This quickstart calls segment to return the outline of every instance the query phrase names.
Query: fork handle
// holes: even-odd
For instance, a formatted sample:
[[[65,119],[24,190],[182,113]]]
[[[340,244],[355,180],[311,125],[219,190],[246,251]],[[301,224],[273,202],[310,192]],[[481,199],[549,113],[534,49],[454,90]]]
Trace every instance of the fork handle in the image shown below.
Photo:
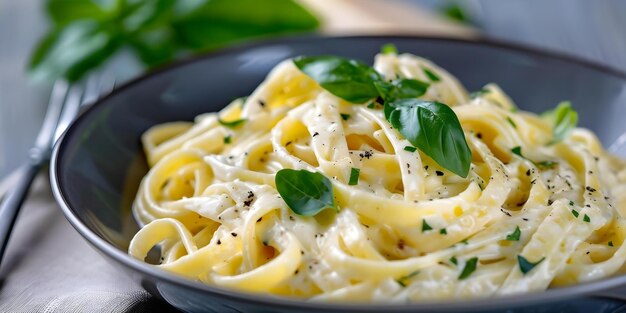
[[[2,260],[14,225],[19,211],[27,195],[31,185],[35,177],[42,166],[42,162],[28,162],[21,166],[18,171],[15,187],[7,192],[0,204],[0,265],[2,264]]]

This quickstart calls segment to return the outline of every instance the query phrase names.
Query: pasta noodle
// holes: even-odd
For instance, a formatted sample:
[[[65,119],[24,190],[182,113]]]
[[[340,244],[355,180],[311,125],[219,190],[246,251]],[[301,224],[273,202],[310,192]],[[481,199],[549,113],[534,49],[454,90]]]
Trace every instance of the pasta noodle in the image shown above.
[[[175,122],[154,126],[141,137],[151,169],[142,181],[132,211],[143,226],[130,243],[129,254],[142,261],[156,245],[161,251],[161,263],[154,266],[204,283],[238,290],[324,301],[368,301],[399,302],[495,296],[534,291],[600,279],[620,272],[626,259],[626,218],[626,163],[606,152],[592,132],[577,127],[560,142],[551,144],[552,124],[537,115],[519,110],[499,87],[491,83],[473,96],[450,74],[428,60],[410,54],[377,54],[374,67],[385,79],[403,78],[432,81],[422,99],[448,104],[458,117],[473,157],[468,177],[464,178],[451,173],[422,152],[403,149],[412,144],[391,126],[380,108],[349,103],[327,91],[288,60],[277,65],[259,87],[246,99],[237,99],[219,112],[199,115],[193,123]],[[275,174],[284,167],[321,173],[331,181],[338,212],[327,210],[313,217],[294,214],[276,190]],[[359,168],[358,184],[350,184],[350,168]],[[518,146],[523,156],[510,151]],[[434,82],[428,73],[438,76]]]

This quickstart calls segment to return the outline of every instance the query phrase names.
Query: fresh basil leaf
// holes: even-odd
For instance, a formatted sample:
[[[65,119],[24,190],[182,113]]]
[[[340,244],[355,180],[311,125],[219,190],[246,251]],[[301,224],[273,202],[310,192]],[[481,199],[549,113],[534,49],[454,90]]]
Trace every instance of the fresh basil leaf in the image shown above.
[[[445,104],[417,99],[404,99],[386,103],[384,111],[387,119],[411,144],[430,157],[441,166],[462,177],[467,177],[472,159],[471,151],[466,141],[464,133],[459,121],[453,110]]]
[[[467,13],[466,13],[464,8],[462,7],[457,3],[451,3],[443,9],[443,14],[448,18],[454,21],[461,23],[469,23],[469,19]]]
[[[518,254],[517,258],[520,270],[524,275],[531,271],[531,270],[545,260],[545,257],[541,258],[539,261],[535,262],[534,263],[529,261],[524,257]]]
[[[148,30],[152,30],[156,28],[163,28],[163,26],[167,26],[168,30],[174,16],[174,11],[173,9],[176,3],[176,0],[128,0],[123,2],[124,7],[119,18],[124,26],[125,31],[132,33]]]
[[[351,171],[349,179],[349,185],[357,185],[359,180],[360,170],[361,169],[355,168],[351,168]]]
[[[511,241],[519,241],[521,235],[521,231],[519,227],[520,226],[516,226],[516,228],[513,233],[509,234],[506,236],[506,240]]]
[[[323,56],[311,57],[301,56],[293,59],[294,64],[303,72],[319,83],[321,87],[333,94],[349,102],[356,103],[362,103],[375,98],[379,95],[374,83],[382,80],[381,76],[371,67],[359,61],[333,56]]]
[[[39,81],[52,80],[58,77],[64,76],[70,81],[75,81],[82,77],[86,72],[100,65],[116,52],[121,46],[120,37],[110,28],[94,21],[77,21],[51,33],[40,44],[32,55],[28,70],[32,79]]]
[[[227,127],[232,129],[236,128],[246,122],[246,119],[239,119],[231,121],[223,121],[222,119],[218,119],[219,124],[220,124]]]
[[[478,259],[477,257],[473,257],[466,262],[464,267],[461,273],[458,278],[459,280],[463,280],[469,277],[476,270]]]
[[[391,43],[387,43],[381,47],[381,53],[386,54],[397,54],[398,52],[398,51],[395,45]]]
[[[212,0],[203,2],[199,5],[193,5],[186,9],[184,16],[176,19],[172,25],[179,39],[185,46],[198,50],[214,49],[228,44],[246,39],[262,36],[311,31],[319,26],[319,21],[308,11],[295,1],[289,0]]]
[[[563,101],[553,110],[542,113],[542,117],[547,118],[553,126],[553,138],[548,144],[553,144],[557,143],[561,141],[570,134],[573,129],[576,128],[578,121],[578,113],[571,107],[571,103],[568,101]]]
[[[159,66],[173,60],[176,54],[178,48],[172,35],[166,27],[162,29],[142,32],[134,36],[129,38],[129,43],[138,58],[146,65],[150,67]]]
[[[92,0],[48,0],[46,4],[46,10],[49,16],[56,26],[64,26],[70,23],[80,20],[101,20],[110,17],[111,13],[94,1]]]
[[[380,81],[373,82],[380,95],[384,101],[394,101],[399,99],[412,98],[417,98],[425,94],[430,84],[414,79],[397,79],[390,82]]]
[[[302,170],[282,169],[276,173],[275,182],[277,190],[290,209],[296,214],[306,216],[314,216],[326,209],[332,209],[337,210],[331,181],[322,174]]]
[[[426,76],[433,82],[438,82],[441,80],[439,76],[432,71],[427,68],[422,68],[423,71]]]

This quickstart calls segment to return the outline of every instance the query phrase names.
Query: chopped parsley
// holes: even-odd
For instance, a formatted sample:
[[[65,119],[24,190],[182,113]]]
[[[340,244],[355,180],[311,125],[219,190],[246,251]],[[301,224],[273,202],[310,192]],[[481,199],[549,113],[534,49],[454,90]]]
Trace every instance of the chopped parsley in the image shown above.
[[[405,146],[404,149],[405,151],[414,152],[418,149],[417,148],[412,146]]]
[[[511,241],[519,241],[521,233],[519,226],[516,226],[516,228],[513,233],[509,234],[506,236],[506,240]]]
[[[574,206],[574,201],[570,200],[569,203],[570,206]]]
[[[516,123],[509,117],[507,115],[507,120],[510,125],[514,128],[517,129]]]
[[[511,149],[512,154],[513,153],[523,158],[524,158],[522,154],[521,147],[519,146],[517,146]]]
[[[340,113],[341,118],[345,121],[348,121],[346,120],[350,119],[351,115],[349,114],[344,113]]]
[[[246,119],[239,119],[231,121],[225,121],[221,119],[218,119],[219,124],[220,124],[229,128],[235,128],[241,125],[246,122]]]
[[[351,171],[349,181],[349,185],[357,185],[359,180],[360,170],[361,169],[355,168],[351,168]]]
[[[475,98],[480,97],[484,95],[489,93],[489,90],[484,88],[480,88],[482,89],[475,91],[470,94],[470,96],[472,99]]]
[[[579,215],[579,212],[575,210],[572,210],[571,212],[577,219]]]
[[[542,168],[552,168],[559,164],[558,163],[558,162],[547,160],[546,161],[542,161],[534,163],[539,167]]]
[[[535,267],[545,260],[545,257],[541,258],[539,261],[535,262],[534,263],[529,261],[524,257],[518,254],[517,258],[520,270],[523,274],[527,274],[529,272]]]
[[[388,44],[384,44],[381,48],[381,53],[386,54],[397,54],[398,52],[397,48],[394,44],[390,43],[386,43]]]
[[[441,228],[443,229],[440,229],[439,233],[443,235],[447,235],[447,231],[446,228]]]
[[[449,260],[452,264],[457,265],[458,265],[458,261],[456,257],[454,256],[449,259]]]
[[[429,225],[425,219],[423,219],[422,230],[422,232],[429,231],[427,230],[432,230],[433,228]]]
[[[439,76],[430,70],[426,68],[422,68],[422,69],[424,73],[429,79],[430,81],[434,82],[438,82],[441,80]]]
[[[457,279],[462,280],[467,278],[476,270],[478,259],[477,257],[473,257],[467,261],[461,273]]]
[[[583,221],[589,223],[590,223],[590,218],[586,213],[583,218]]]
[[[402,287],[406,287],[407,285],[407,280],[412,279],[410,278],[414,277],[420,273],[420,272],[421,271],[417,270],[413,272],[412,272],[407,275],[402,277],[397,280],[396,280]]]
[[[230,144],[232,142],[232,138],[231,135],[227,135],[229,136],[225,136],[223,139],[223,142],[226,144]]]

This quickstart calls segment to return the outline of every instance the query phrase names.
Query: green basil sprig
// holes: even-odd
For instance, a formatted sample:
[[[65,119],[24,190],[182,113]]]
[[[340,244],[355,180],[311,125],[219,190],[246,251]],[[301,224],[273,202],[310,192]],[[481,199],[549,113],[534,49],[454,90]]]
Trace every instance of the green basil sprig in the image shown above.
[[[553,138],[548,144],[553,144],[557,143],[561,141],[570,134],[573,129],[576,128],[578,121],[578,113],[571,107],[571,103],[568,101],[563,101],[554,109],[543,113],[542,116],[547,119],[552,123],[553,127]]]
[[[296,214],[306,216],[314,216],[326,209],[330,209],[337,210],[331,181],[323,175],[319,173],[302,170],[283,169],[278,171],[275,177],[275,182],[277,190],[290,209]]]
[[[358,61],[332,56],[308,57],[302,56],[294,59],[294,63],[300,70],[319,83],[321,87],[335,95],[349,102],[356,103],[363,103],[380,97],[384,102],[385,117],[408,141],[434,160],[441,166],[462,177],[467,177],[471,162],[471,151],[468,146],[460,123],[453,110],[443,103],[415,99],[425,94],[430,84],[419,80],[399,78],[391,81],[385,81],[382,76],[371,67]],[[433,72],[429,77],[434,81],[436,76]]]
[[[349,102],[356,103],[364,103],[379,96],[379,94],[374,84],[376,81],[382,81],[382,76],[371,67],[359,61],[333,56],[323,56],[311,57],[301,56],[293,59],[294,64],[303,72],[316,81],[325,89],[331,93]]]
[[[445,104],[417,99],[404,99],[386,103],[384,110],[387,120],[411,143],[443,167],[462,177],[468,176],[472,155],[459,121],[453,110]]]

